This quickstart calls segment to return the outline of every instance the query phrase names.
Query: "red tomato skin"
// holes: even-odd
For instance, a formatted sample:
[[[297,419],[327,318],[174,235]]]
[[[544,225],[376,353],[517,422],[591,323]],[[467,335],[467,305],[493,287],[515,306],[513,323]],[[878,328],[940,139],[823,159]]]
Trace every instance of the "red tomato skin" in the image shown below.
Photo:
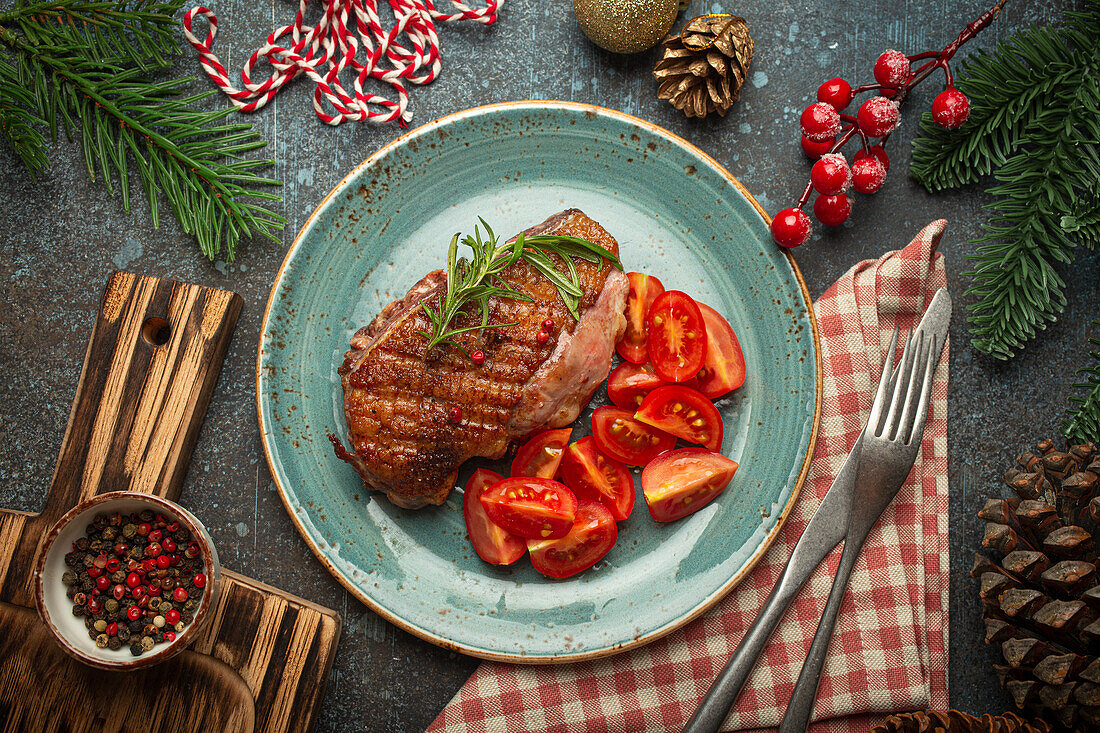
[[[614,407],[604,406],[594,410],[592,420],[592,435],[600,451],[606,455],[622,463],[629,465],[643,466],[662,453],[675,447],[676,437],[638,421],[634,417],[633,412]],[[622,445],[611,431],[617,421],[623,421],[631,435],[645,437],[645,446]]]
[[[561,480],[574,491],[579,501],[588,500],[600,502],[608,509],[616,521],[622,521],[628,518],[633,509],[635,501],[635,490],[633,476],[626,465],[603,454],[591,436],[587,436],[566,447],[561,466]]]
[[[558,579],[568,578],[590,567],[607,555],[617,541],[617,526],[609,510],[598,502],[582,500],[578,505],[576,521],[572,530],[565,537],[546,540],[528,540],[532,564],[536,570],[547,576]],[[581,550],[577,557],[569,557],[570,551]]]
[[[738,468],[738,464],[724,455],[699,448],[684,448],[664,454],[647,465],[642,474],[643,493],[651,516],[655,521],[664,522],[674,521],[694,512],[707,505],[725,490]],[[692,481],[691,469],[706,471],[710,474],[700,487],[698,479]],[[665,489],[666,483],[678,478],[684,483]],[[687,504],[683,501],[685,497],[692,499]]]
[[[637,410],[644,396],[654,389],[667,383],[655,374],[651,363],[637,364],[625,362],[614,369],[608,377],[607,390],[610,401],[617,407],[628,410]]]
[[[479,499],[485,490],[502,479],[501,475],[486,469],[478,469],[470,478],[464,490],[463,501],[463,512],[468,535],[477,554],[485,562],[496,565],[511,565],[527,552],[527,544],[523,538],[511,534],[491,522]]]
[[[715,406],[700,392],[683,385],[668,385],[654,390],[648,394],[635,414],[637,420],[692,443],[702,445],[711,451],[720,451],[724,433],[723,419]],[[690,424],[692,420],[703,420],[704,425],[696,429]],[[683,406],[679,412],[673,412],[672,407],[677,403]],[[693,411],[694,415],[688,418],[688,413]]]
[[[569,442],[572,431],[571,427],[553,430],[546,430],[535,434],[519,448],[511,464],[510,477],[555,478],[564,448]]]
[[[742,386],[746,377],[746,368],[743,353],[736,335],[728,321],[712,308],[702,303],[698,303],[707,331],[708,345],[703,366],[695,378],[687,383],[711,399],[716,399]]]
[[[626,310],[627,326],[623,335],[616,344],[616,350],[622,358],[628,362],[639,364],[647,362],[646,339],[646,316],[654,300],[666,290],[658,278],[642,273],[632,272],[627,274],[630,284],[630,291],[628,296]]]
[[[681,291],[671,290],[663,292],[653,303],[646,317],[647,332],[646,337],[647,353],[657,375],[667,382],[678,383],[688,381],[696,375],[704,364],[706,353],[706,329],[701,312],[694,299]],[[686,319],[686,323],[677,328],[684,336],[684,350],[673,349],[671,325],[677,320],[674,313]]]
[[[512,477],[496,482],[481,495],[481,502],[490,520],[495,524],[510,533],[528,539],[541,539],[562,537],[568,533],[575,519],[577,499],[570,489],[559,482],[544,478]],[[554,497],[549,502],[541,498],[548,492]],[[519,494],[518,499],[510,496],[509,491]]]

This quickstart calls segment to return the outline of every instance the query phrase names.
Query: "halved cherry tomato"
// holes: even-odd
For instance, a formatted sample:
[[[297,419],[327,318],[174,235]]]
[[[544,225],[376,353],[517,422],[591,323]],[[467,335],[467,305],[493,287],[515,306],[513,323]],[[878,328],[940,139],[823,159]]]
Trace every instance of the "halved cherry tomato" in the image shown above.
[[[501,480],[489,487],[482,495],[480,500],[490,520],[508,532],[529,539],[545,539],[562,537],[568,533],[574,522],[577,508],[577,500],[571,489],[560,483],[546,478],[514,477]]]
[[[657,456],[675,447],[675,437],[636,420],[632,412],[614,407],[604,406],[594,410],[592,420],[593,437],[600,451],[616,460],[629,465],[644,466]]]
[[[635,500],[635,490],[633,478],[627,466],[601,453],[591,436],[582,438],[565,449],[561,464],[561,479],[582,500],[598,501],[608,508],[615,520],[620,521],[627,519],[633,508]]]
[[[665,291],[653,302],[646,319],[647,334],[646,339],[647,352],[658,376],[669,382],[683,382],[695,376],[703,365],[707,348],[707,334],[701,311],[693,299],[682,291]]]
[[[585,570],[607,555],[617,540],[617,526],[609,510],[597,502],[582,500],[578,506],[575,524],[566,536],[557,539],[529,540],[527,544],[530,552],[532,565],[542,574],[555,578],[565,578]]]
[[[681,385],[668,385],[654,390],[647,395],[634,416],[637,420],[692,443],[700,444],[712,451],[720,450],[723,436],[723,419],[713,403],[697,390]]]
[[[646,317],[652,304],[657,297],[664,292],[664,286],[658,278],[641,273],[632,272],[627,274],[630,286],[626,307],[627,327],[622,337],[616,345],[616,349],[622,358],[629,362],[639,364],[647,361],[646,337]]]
[[[614,405],[623,409],[636,410],[647,393],[666,383],[657,376],[651,364],[635,364],[628,362],[624,362],[614,369],[608,377],[607,390],[609,398]]]
[[[673,451],[660,456],[645,467],[642,474],[642,487],[649,511],[654,520],[664,522],[676,520],[701,508],[718,496],[730,482],[739,465],[724,455],[699,448],[686,448]]]
[[[547,430],[535,435],[520,447],[511,465],[510,473],[511,477],[524,476],[529,477],[552,478],[556,475],[563,451],[569,440],[572,428],[554,430]]]
[[[746,376],[746,369],[744,357],[736,335],[729,323],[716,311],[703,303],[697,303],[705,324],[707,335],[707,348],[704,363],[696,378],[689,384],[711,399],[716,399],[742,386]]]
[[[509,533],[492,522],[485,511],[480,499],[485,490],[502,479],[501,475],[486,469],[478,469],[470,478],[464,490],[463,501],[463,511],[468,535],[477,554],[486,562],[497,565],[510,565],[520,558],[527,550],[526,541],[521,537]]]

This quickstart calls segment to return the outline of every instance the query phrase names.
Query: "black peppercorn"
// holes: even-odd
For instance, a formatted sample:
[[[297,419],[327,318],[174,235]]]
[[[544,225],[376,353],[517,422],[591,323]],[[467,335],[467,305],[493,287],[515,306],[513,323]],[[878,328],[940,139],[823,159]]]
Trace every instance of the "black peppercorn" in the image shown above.
[[[119,650],[123,644],[117,636],[115,637],[110,637],[108,640],[107,646],[110,650],[115,651]]]
[[[147,509],[140,512],[139,516],[142,522],[147,523],[152,522],[155,516],[154,512]]]
[[[77,539],[74,544],[77,551],[85,551],[88,549],[89,541],[86,537],[82,537]]]

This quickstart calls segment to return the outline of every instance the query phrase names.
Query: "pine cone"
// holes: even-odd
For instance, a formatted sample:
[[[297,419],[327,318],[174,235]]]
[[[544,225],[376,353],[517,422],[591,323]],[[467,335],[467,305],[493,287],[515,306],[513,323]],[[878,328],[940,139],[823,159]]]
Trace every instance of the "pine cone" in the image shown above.
[[[686,24],[679,36],[670,36],[663,41],[664,52],[653,73],[659,84],[657,95],[659,99],[665,99],[688,116],[702,118],[715,111],[723,117],[738,98],[752,60],[754,47],[746,22],[742,17],[728,15],[699,16]]]
[[[1011,712],[1000,716],[983,715],[981,718],[954,710],[945,712],[920,712],[892,715],[883,722],[871,729],[871,733],[1052,733],[1053,727],[1047,722],[1040,720],[1028,721]]]
[[[1006,665],[996,667],[999,677],[1018,707],[1074,730],[1100,730],[1100,587],[1097,575],[1098,556],[1093,537],[1100,526],[1100,456],[1092,442],[1057,451],[1052,440],[1040,442],[1037,452],[1026,452],[1017,459],[1019,464],[1005,474],[1004,481],[1017,496],[988,500],[978,515],[987,522],[982,544],[993,556],[977,553],[971,576],[980,579],[980,593],[985,605],[986,642],[1000,646]]]

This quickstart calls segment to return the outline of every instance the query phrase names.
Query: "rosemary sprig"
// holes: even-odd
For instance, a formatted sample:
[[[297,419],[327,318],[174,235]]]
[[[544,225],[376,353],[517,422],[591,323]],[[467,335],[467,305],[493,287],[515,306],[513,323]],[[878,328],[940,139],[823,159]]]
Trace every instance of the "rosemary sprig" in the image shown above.
[[[498,279],[501,272],[521,259],[527,262],[555,286],[574,320],[579,320],[578,306],[583,295],[575,262],[577,258],[597,265],[605,259],[618,269],[623,269],[618,257],[604,247],[578,237],[555,235],[538,235],[526,237],[521,233],[512,244],[501,243],[487,222],[479,217],[485,233],[485,239],[476,225],[473,234],[460,239],[457,233],[449,243],[446,293],[437,305],[420,302],[432,323],[432,332],[421,332],[429,341],[428,349],[445,342],[467,352],[453,337],[470,331],[511,326],[517,323],[489,323],[489,299],[494,297],[530,302],[529,296],[510,287]],[[455,328],[450,327],[456,317],[472,312],[475,307],[480,316],[479,325]],[[472,260],[458,256],[459,243],[472,249]],[[558,256],[569,270],[565,273],[555,265],[552,255]]]

